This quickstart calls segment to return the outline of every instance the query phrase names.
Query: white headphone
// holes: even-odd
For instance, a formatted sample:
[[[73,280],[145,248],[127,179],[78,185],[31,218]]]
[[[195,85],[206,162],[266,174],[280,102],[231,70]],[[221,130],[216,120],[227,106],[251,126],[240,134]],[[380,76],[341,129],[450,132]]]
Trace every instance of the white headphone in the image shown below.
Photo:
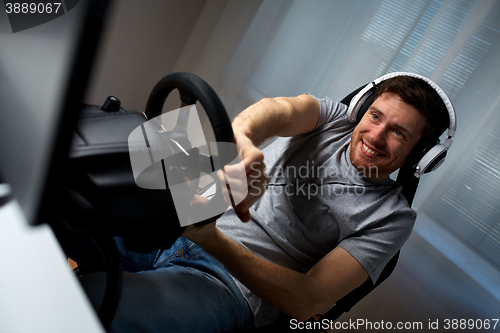
[[[446,140],[442,143],[438,140],[436,144],[426,152],[417,163],[416,170],[414,175],[418,178],[423,174],[436,170],[444,162],[446,154],[452,143],[452,139],[455,133],[456,127],[456,115],[452,104],[448,97],[445,93],[439,86],[429,79],[417,74],[405,72],[393,72],[385,75],[373,81],[360,90],[352,99],[347,112],[348,120],[354,123],[357,122],[358,114],[369,97],[373,95],[381,82],[394,77],[401,76],[408,76],[420,79],[429,84],[438,94],[441,98],[448,112],[450,121]]]

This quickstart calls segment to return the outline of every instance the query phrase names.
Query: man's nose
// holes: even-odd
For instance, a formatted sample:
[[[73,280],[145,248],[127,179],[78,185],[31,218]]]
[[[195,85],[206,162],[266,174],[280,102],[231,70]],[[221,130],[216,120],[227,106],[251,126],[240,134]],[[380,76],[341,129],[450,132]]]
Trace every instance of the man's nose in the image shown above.
[[[381,146],[385,145],[387,132],[384,126],[377,126],[371,131],[370,136],[371,143],[376,146]]]

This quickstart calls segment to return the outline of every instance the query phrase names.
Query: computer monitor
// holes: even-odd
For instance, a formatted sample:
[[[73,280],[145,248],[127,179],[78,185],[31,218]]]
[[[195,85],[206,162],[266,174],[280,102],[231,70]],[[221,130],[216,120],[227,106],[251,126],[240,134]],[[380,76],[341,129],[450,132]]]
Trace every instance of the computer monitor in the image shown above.
[[[0,173],[13,190],[13,195],[19,202],[28,222],[35,225],[44,222],[42,217],[45,210],[51,210],[51,192],[56,191],[59,186],[60,175],[65,171],[65,165],[74,129],[91,70],[103,24],[103,19],[109,6],[109,0],[67,0],[57,2],[61,4],[57,8],[55,3],[49,8],[46,1],[37,3],[37,7],[29,5],[36,2],[26,1],[27,7],[11,7],[16,3],[4,2],[0,6]],[[44,16],[49,10],[52,16]],[[54,15],[56,8],[59,15]]]

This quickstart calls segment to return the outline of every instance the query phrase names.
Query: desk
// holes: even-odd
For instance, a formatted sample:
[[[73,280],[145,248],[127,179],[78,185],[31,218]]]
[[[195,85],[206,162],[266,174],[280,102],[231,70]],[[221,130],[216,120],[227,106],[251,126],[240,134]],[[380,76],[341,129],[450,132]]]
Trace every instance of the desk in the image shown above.
[[[76,277],[68,267],[67,260],[49,226],[43,225],[33,227],[28,224],[16,199],[4,200],[0,207],[0,332],[78,332],[85,333],[104,332],[98,318],[87,299]],[[5,198],[9,188],[4,184],[0,184],[0,196]]]

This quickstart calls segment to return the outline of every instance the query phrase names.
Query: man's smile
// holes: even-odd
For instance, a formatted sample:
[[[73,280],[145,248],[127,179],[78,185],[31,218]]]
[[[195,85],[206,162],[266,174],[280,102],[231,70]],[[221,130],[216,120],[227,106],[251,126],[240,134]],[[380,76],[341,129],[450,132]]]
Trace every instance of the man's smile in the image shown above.
[[[360,140],[361,142],[361,148],[362,152],[366,155],[370,157],[385,156],[385,155],[371,148],[362,140]]]

